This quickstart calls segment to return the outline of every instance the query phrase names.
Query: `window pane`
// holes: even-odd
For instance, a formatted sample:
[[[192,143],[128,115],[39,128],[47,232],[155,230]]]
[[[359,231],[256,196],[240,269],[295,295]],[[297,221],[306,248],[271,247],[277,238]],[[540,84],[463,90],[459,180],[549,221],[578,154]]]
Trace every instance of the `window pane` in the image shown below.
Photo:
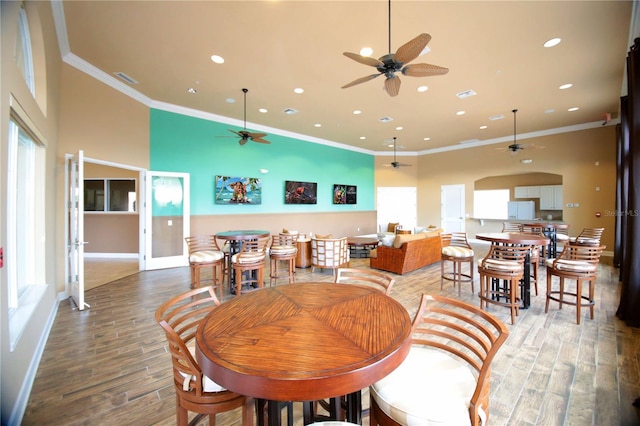
[[[18,20],[18,35],[16,38],[16,43],[14,53],[15,61],[23,76],[28,87],[33,95],[35,86],[30,34],[26,12],[23,5],[20,10]]]
[[[98,180],[84,180],[84,211],[104,211],[105,182],[102,178]]]
[[[109,180],[107,181],[109,193],[109,211],[134,211],[129,209],[131,196],[132,192],[135,200],[135,180]]]
[[[507,219],[508,215],[509,189],[503,189],[499,190],[478,190],[474,191],[474,218],[483,219]]]

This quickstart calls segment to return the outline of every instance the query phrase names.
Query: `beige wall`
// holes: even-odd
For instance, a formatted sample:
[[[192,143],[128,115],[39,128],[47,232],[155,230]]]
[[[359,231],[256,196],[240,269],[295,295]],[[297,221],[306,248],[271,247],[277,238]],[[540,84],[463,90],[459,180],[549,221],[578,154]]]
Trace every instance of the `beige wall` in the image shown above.
[[[7,228],[6,215],[7,185],[6,176],[10,98],[12,97],[23,111],[30,127],[36,131],[46,146],[45,172],[46,184],[45,209],[42,213],[45,219],[43,242],[46,289],[36,308],[35,314],[30,317],[13,351],[10,347],[8,327],[9,313],[7,306],[7,267],[0,268],[0,360],[0,384],[1,416],[0,423],[4,424],[19,421],[21,414],[21,403],[26,405],[31,375],[35,374],[39,352],[46,342],[46,326],[57,308],[56,294],[59,281],[57,272],[64,269],[52,254],[58,250],[57,240],[56,219],[64,214],[56,208],[57,190],[56,183],[60,170],[56,161],[58,134],[60,91],[60,57],[51,9],[50,2],[25,2],[31,34],[36,76],[36,98],[31,95],[13,57],[17,31],[18,14],[21,2],[13,1],[1,1],[0,10],[2,35],[1,39],[0,104],[0,169],[0,222],[0,247],[8,247],[5,232]]]
[[[611,214],[615,207],[615,181],[616,177],[615,152],[615,126],[599,127],[598,128],[531,139],[524,141],[546,148],[519,152],[517,156],[496,150],[496,145],[423,156],[419,158],[418,197],[418,223],[440,223],[440,185],[465,184],[465,199],[467,216],[466,231],[471,235],[480,232],[496,231],[501,229],[501,221],[486,221],[484,226],[472,218],[473,212],[473,190],[475,181],[485,177],[533,172],[550,173],[562,175],[564,203],[580,203],[580,208],[563,208],[563,220],[571,226],[571,235],[575,234],[585,227],[605,227],[603,242],[611,251],[613,247],[615,217]],[[532,164],[522,164],[519,160],[524,157],[533,159]],[[602,213],[600,219],[595,216],[596,212]]]

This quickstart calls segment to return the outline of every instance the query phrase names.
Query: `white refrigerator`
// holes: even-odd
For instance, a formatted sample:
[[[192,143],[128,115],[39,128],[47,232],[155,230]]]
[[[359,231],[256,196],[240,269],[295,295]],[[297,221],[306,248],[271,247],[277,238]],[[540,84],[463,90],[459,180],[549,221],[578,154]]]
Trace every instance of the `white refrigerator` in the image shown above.
[[[533,220],[535,216],[535,205],[534,201],[509,201],[508,204],[508,220]]]

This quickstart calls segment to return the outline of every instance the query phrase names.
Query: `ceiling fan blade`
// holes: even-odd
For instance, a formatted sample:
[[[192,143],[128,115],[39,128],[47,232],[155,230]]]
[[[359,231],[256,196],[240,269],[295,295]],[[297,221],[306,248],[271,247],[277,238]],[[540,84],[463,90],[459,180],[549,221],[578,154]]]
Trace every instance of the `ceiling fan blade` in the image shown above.
[[[266,144],[270,144],[270,142],[264,139],[261,138],[263,137],[259,137],[251,136],[250,139],[254,142],[256,142]]]
[[[248,140],[248,139],[243,137],[239,140],[239,144],[242,146],[246,144]]]
[[[431,39],[431,35],[423,33],[401,46],[397,51],[395,55],[395,60],[400,63],[405,64],[413,60],[418,57],[423,50],[427,45]]]
[[[400,78],[394,75],[389,77],[385,80],[385,89],[389,95],[393,97],[398,95],[401,83]]]
[[[227,129],[231,132],[235,134],[240,137],[243,137],[243,135],[239,132],[229,129]]]
[[[422,77],[439,75],[443,75],[448,73],[449,69],[435,65],[423,63],[413,64],[403,67],[401,71],[403,75],[415,77]]]
[[[342,89],[351,87],[368,81],[380,76],[381,74],[373,74],[368,76],[357,79],[341,87],[344,88]]]
[[[265,133],[261,133],[247,132],[247,135],[252,138],[261,138],[267,136],[267,134]]]
[[[349,52],[344,52],[343,54],[348,57],[360,63],[371,66],[376,67],[384,66],[384,64],[379,60],[375,58],[364,56],[357,54]]]

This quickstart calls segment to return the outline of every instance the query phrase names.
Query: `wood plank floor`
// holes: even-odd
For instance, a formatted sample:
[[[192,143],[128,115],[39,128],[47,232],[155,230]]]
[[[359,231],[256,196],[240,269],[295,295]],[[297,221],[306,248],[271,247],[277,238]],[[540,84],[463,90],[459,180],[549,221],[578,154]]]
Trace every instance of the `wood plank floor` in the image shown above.
[[[187,290],[189,285],[189,271],[187,267],[137,273],[87,291],[86,300],[92,309],[77,312],[67,300],[61,303],[37,373],[23,421],[23,425],[175,425],[175,400],[165,336],[153,319],[155,309],[164,301]],[[548,314],[544,314],[545,268],[540,268],[539,296],[532,295],[532,307],[521,312],[514,325],[510,325],[508,309],[495,306],[489,310],[504,321],[510,330],[510,336],[493,363],[490,410],[490,423],[497,425],[640,425],[639,413],[631,404],[640,394],[640,330],[628,327],[614,316],[619,298],[618,270],[606,264],[611,260],[603,257],[598,276],[595,320],[589,319],[586,311],[580,326],[575,323],[575,308],[551,306]],[[398,277],[391,294],[406,307],[413,317],[422,293],[436,293],[458,298],[458,291],[448,283],[440,290],[440,265],[436,264]],[[297,281],[331,281],[333,277],[328,271],[297,269]],[[240,425],[239,411],[218,416],[218,425]],[[477,305],[478,298],[465,286],[459,298]],[[486,253],[487,245],[474,243],[477,258]],[[367,267],[368,259],[353,259],[352,266]],[[296,404],[295,425],[301,425],[300,404]],[[362,399],[368,406],[368,395]]]

